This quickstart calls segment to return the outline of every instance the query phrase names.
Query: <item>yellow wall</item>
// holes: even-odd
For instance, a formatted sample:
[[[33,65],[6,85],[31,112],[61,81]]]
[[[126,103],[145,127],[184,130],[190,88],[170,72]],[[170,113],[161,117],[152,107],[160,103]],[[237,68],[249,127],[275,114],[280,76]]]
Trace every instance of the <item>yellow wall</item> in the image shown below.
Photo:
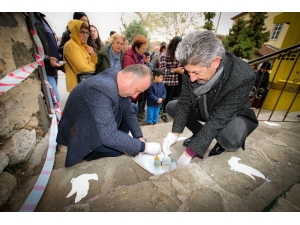
[[[271,40],[271,39],[268,42],[264,43],[272,46],[278,49],[280,49],[287,32],[289,25],[284,23],[281,31],[277,39],[275,40]],[[280,12],[269,12],[268,15],[269,16],[265,21],[266,26],[269,31],[270,31],[270,38],[271,38],[273,32],[275,24],[273,23],[274,17],[282,13]]]
[[[264,104],[265,109],[273,110],[274,107],[281,92],[281,89],[284,88],[284,91],[282,92],[280,100],[278,102],[275,110],[287,110],[292,102],[299,87],[300,82],[294,83],[292,82],[298,79],[300,80],[300,64],[299,51],[290,56],[285,56],[285,59],[281,61],[278,59],[275,60],[270,77],[270,90]],[[274,17],[274,24],[281,23],[285,23],[289,24],[285,37],[283,41],[280,49],[284,49],[295,45],[300,43],[300,12],[285,12],[278,15]],[[300,111],[300,95],[295,100],[292,107],[290,111]],[[287,79],[288,83],[284,87],[284,83]]]
[[[295,54],[295,58],[291,60],[291,57],[285,57],[285,59],[280,62],[280,60],[276,59],[272,67],[272,70],[270,76],[270,90],[267,97],[264,102],[263,108],[270,110],[288,110],[291,103],[295,100],[290,110],[292,112],[296,111],[300,111],[300,95],[294,100],[298,89],[300,85],[300,82],[296,83],[296,84],[292,82],[296,79],[300,79],[300,56],[298,60],[297,59],[299,52]],[[268,12],[268,17],[265,21],[266,26],[269,31],[271,36],[273,31],[275,24],[282,23],[284,24],[282,29],[279,35],[277,40],[270,40],[266,43],[264,43],[279,49],[284,49],[300,43],[300,12]],[[249,19],[250,12],[240,16],[239,18],[243,18],[248,21]],[[288,80],[288,84],[284,85],[286,80]],[[233,22],[235,23],[238,18]],[[283,93],[281,90],[284,88]],[[278,101],[278,96],[280,98]]]

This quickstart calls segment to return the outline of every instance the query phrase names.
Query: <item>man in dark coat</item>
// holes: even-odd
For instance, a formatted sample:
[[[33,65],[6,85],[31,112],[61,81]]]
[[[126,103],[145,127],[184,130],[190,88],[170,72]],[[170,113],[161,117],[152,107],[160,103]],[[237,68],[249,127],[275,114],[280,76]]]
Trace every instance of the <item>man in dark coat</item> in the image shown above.
[[[152,80],[152,74],[150,70],[146,65],[137,65],[129,66],[121,71],[111,68],[80,83],[73,89],[68,98],[58,128],[57,143],[64,145],[68,147],[65,166],[69,168],[83,159],[88,161],[104,157],[115,157],[126,153],[135,157],[138,153],[159,154],[161,150],[160,143],[145,143],[137,118],[131,106],[130,96],[135,96],[149,88]],[[127,125],[132,135],[132,137],[125,132],[122,123]]]
[[[183,76],[182,91],[179,99],[169,102],[166,108],[167,113],[174,119],[172,130],[163,141],[163,151],[167,154],[171,154],[170,149],[171,144],[175,144],[180,133],[182,133],[185,127],[192,131],[193,136],[185,140],[184,145],[187,149],[179,158],[176,164],[180,167],[189,164],[194,156],[204,157],[207,150],[213,139],[217,140],[216,146],[210,151],[209,156],[217,155],[225,151],[235,151],[241,147],[245,148],[245,139],[259,124],[254,112],[250,108],[249,93],[255,81],[255,75],[251,68],[247,63],[228,52],[226,52],[222,44],[211,31],[193,31],[186,36],[178,46],[175,55],[180,64],[184,66],[185,72]],[[205,122],[203,126],[199,121]]]

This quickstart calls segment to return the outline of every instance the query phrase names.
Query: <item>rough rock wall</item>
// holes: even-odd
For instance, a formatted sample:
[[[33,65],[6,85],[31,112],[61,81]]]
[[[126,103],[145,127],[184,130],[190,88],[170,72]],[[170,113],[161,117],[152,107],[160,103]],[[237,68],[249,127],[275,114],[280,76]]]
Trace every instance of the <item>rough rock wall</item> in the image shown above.
[[[40,77],[37,69],[25,79],[25,80],[0,96],[0,185],[0,208],[4,205],[11,196],[12,191],[19,185],[21,185],[20,180],[12,168],[20,168],[24,176],[30,176],[34,168],[40,163],[48,148],[50,120],[42,91]],[[2,13],[0,15],[0,80],[9,73],[19,68],[23,65],[26,65],[35,61],[34,52],[35,44],[28,29],[27,23],[29,16],[25,13]]]

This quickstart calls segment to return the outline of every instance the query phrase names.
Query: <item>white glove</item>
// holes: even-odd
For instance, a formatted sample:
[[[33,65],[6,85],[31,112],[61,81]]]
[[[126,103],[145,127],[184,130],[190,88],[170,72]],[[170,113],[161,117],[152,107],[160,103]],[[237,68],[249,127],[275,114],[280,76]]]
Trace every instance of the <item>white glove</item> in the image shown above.
[[[146,142],[145,145],[145,149],[143,153],[154,155],[160,154],[161,152],[161,145],[159,143],[151,142]]]
[[[176,163],[177,163],[177,166],[178,168],[189,164],[191,162],[192,158],[192,157],[187,156],[186,152],[184,152],[179,158]]]
[[[169,132],[166,138],[164,139],[163,144],[163,150],[164,154],[169,155],[171,154],[170,147],[171,145],[175,144],[178,138],[179,137],[173,134],[174,133]]]

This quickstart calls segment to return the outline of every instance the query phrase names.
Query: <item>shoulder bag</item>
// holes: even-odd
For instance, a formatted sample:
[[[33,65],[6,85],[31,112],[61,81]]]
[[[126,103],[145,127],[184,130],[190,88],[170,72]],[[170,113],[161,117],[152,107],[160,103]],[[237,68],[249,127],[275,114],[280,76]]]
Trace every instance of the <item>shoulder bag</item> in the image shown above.
[[[85,73],[81,73],[76,75],[77,77],[77,79],[78,83],[79,83],[95,75],[95,73],[93,72],[83,72]],[[71,66],[68,62],[68,61],[65,56],[66,61],[74,73],[75,74],[76,74],[72,67]]]

